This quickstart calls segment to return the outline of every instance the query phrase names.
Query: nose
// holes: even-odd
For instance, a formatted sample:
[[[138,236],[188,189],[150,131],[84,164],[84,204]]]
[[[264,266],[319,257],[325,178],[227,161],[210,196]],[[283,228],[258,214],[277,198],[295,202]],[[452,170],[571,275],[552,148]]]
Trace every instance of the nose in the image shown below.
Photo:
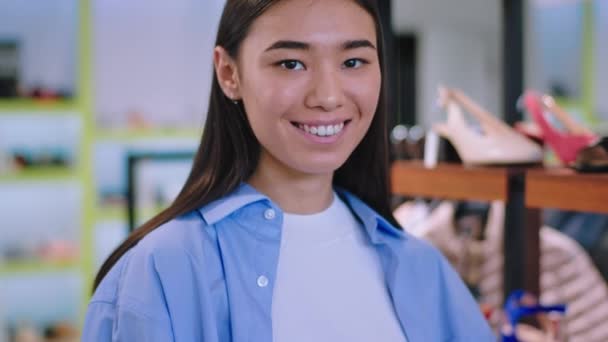
[[[310,86],[310,90],[306,97],[306,105],[311,108],[319,108],[329,112],[334,111],[342,106],[344,102],[344,95],[339,73],[339,71],[331,67],[327,66],[316,71],[313,76]]]

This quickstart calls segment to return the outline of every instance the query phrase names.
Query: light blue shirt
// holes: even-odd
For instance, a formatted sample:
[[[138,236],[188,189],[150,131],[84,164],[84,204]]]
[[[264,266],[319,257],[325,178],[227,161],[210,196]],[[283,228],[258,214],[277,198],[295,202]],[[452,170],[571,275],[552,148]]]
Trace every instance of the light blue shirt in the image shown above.
[[[283,213],[277,205],[246,183],[232,193],[196,211],[170,221],[149,234],[118,261],[99,286],[89,304],[82,336],[82,341],[196,341],[211,342],[272,341],[272,298],[280,247]],[[394,227],[349,192],[335,189],[364,226],[368,238],[377,251],[397,317],[409,342],[454,341],[496,341],[473,298],[458,276],[435,248]]]

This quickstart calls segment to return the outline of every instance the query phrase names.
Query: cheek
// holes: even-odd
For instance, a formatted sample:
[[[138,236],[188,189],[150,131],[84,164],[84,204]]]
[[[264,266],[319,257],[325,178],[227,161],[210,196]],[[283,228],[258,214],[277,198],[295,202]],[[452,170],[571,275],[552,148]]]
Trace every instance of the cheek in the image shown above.
[[[301,99],[303,83],[291,80],[287,80],[267,74],[257,74],[247,79],[249,81],[243,83],[242,96],[248,106],[247,110],[251,115],[250,120],[255,120],[259,115],[265,118],[274,117],[278,117],[285,113],[289,108],[297,104]]]
[[[361,113],[363,120],[371,120],[376,111],[380,95],[381,85],[382,81],[379,71],[376,73],[371,74],[363,80],[359,80],[358,82],[353,82],[352,91],[353,97],[357,104]]]

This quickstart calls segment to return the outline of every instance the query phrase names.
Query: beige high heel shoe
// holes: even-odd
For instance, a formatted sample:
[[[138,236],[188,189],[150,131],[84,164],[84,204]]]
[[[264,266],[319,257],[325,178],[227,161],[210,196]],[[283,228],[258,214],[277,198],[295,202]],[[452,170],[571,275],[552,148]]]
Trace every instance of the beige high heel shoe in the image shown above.
[[[455,148],[464,164],[473,165],[511,165],[540,163],[543,157],[542,149],[537,145],[485,110],[459,90],[439,87],[439,104],[447,113],[448,118],[446,122],[434,125],[433,129],[440,135],[449,140]],[[476,130],[467,123],[463,114],[462,107],[474,117],[481,127],[481,132]]]

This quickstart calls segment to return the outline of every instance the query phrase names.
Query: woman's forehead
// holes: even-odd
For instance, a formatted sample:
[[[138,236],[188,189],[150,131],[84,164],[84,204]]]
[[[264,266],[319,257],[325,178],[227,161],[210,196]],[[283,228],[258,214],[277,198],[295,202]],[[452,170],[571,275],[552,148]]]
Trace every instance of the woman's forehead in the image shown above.
[[[265,49],[267,45],[271,44],[278,40],[302,41],[312,45],[342,45],[345,41],[366,39],[376,45],[376,28],[373,16],[353,0],[283,0],[274,5],[254,21],[248,36],[251,40],[255,40],[256,46]]]

